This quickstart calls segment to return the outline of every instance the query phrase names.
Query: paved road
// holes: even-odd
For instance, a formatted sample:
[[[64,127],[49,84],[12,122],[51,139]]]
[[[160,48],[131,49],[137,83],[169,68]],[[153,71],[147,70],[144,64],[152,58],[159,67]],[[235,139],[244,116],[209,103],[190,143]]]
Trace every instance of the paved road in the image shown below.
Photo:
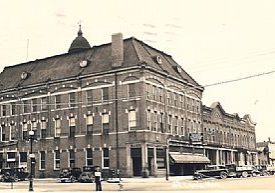
[[[215,190],[244,190],[248,191],[253,190],[274,190],[275,193],[275,176],[267,176],[265,177],[236,178],[222,180],[218,179],[206,179],[199,181],[195,181],[189,178],[183,177],[170,177],[169,181],[167,181],[163,178],[154,178],[144,179],[140,178],[130,179],[123,179],[123,191],[151,191],[160,190],[164,191],[185,190],[208,190],[206,191]],[[47,180],[34,180],[34,192],[47,192],[64,191],[68,192],[85,191],[95,191],[95,184],[71,183],[58,183],[54,180],[49,179]],[[11,190],[11,183],[0,183],[0,192],[28,192],[28,182],[23,182],[13,183],[13,190]],[[119,184],[103,182],[102,185],[104,191],[119,191]]]

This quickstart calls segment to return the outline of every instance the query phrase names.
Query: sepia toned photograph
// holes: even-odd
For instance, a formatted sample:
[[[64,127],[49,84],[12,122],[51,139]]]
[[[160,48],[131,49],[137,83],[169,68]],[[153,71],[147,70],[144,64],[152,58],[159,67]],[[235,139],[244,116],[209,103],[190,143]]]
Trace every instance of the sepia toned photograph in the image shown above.
[[[147,192],[151,191],[228,192],[275,191],[275,131],[273,114],[275,93],[275,1],[271,0],[135,0],[80,0],[76,1],[60,0],[0,0],[0,192],[80,192],[103,191]]]

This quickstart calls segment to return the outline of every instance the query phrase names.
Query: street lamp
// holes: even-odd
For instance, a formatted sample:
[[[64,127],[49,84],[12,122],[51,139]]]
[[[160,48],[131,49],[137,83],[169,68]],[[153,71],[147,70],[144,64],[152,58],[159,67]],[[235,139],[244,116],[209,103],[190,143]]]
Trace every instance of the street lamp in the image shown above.
[[[33,174],[34,170],[33,172],[34,168],[35,156],[33,153],[33,143],[34,135],[34,131],[29,131],[30,147],[30,152],[29,156],[30,160],[30,169],[29,184],[29,191],[33,191]]]

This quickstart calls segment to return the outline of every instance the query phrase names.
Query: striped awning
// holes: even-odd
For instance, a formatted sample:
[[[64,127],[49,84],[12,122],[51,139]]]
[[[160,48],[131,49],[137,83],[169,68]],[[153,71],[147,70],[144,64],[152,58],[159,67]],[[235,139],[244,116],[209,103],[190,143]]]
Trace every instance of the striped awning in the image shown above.
[[[170,152],[170,156],[173,162],[178,164],[191,163],[195,163],[193,164],[200,163],[210,163],[210,160],[205,156],[201,154],[183,154],[175,152]]]

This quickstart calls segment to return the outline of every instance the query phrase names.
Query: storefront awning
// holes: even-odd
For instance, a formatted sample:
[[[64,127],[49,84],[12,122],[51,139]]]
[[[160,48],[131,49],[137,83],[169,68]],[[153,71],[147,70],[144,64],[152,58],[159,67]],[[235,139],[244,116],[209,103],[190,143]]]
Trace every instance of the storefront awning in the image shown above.
[[[170,156],[174,162],[175,163],[181,164],[188,163],[210,163],[210,161],[206,156],[198,154],[183,154],[170,152]]]

